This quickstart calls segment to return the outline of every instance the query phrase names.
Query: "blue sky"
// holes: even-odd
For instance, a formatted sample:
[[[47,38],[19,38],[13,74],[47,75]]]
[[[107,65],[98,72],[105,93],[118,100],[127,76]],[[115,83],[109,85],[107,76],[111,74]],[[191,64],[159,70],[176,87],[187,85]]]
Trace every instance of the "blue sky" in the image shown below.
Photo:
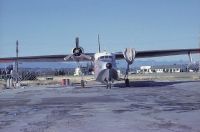
[[[100,34],[102,48],[110,52],[115,52],[124,50],[127,47],[132,47],[138,50],[166,49],[177,48],[194,48],[198,47],[200,32],[200,0],[0,0],[0,57],[15,56],[15,44],[16,40],[19,40],[20,50],[20,56],[33,55],[64,54],[69,54],[74,46],[75,36],[80,36],[80,43],[85,50],[85,52],[95,52],[98,50],[97,45],[97,34]],[[169,58],[172,59],[182,59],[182,56]]]

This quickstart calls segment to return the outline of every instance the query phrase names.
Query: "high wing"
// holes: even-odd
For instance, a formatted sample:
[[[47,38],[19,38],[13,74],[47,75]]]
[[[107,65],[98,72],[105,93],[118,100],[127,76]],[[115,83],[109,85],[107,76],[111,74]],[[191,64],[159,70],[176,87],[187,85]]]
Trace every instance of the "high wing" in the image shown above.
[[[62,55],[47,55],[35,56],[31,56],[17,57],[19,58],[14,57],[0,58],[0,63],[16,62],[14,61],[18,60],[20,62],[57,62],[72,61],[76,61],[72,58],[67,59],[69,60],[65,60],[63,59],[67,56],[71,56],[66,54],[64,56],[64,54]],[[94,57],[94,53],[85,53],[85,55],[90,56],[92,58]],[[84,61],[88,61],[88,59],[82,58],[79,60]]]
[[[75,46],[72,50],[72,54],[55,55],[48,55],[32,56],[16,57],[10,57],[4,58],[0,58],[0,63],[13,62],[17,61],[22,62],[55,62],[72,61],[77,61],[75,62],[82,61],[90,61],[94,59],[94,53],[84,53],[84,49],[83,48],[79,46],[79,39],[77,36],[75,39]],[[18,54],[18,40],[16,43],[16,51]]]
[[[180,55],[194,53],[200,53],[200,48],[195,48],[197,49],[178,49],[162,50],[155,50],[139,51],[135,51],[135,58],[143,58],[154,57],[169,56],[176,55]],[[124,59],[124,57],[123,52],[117,52],[119,53],[115,53],[116,59]]]

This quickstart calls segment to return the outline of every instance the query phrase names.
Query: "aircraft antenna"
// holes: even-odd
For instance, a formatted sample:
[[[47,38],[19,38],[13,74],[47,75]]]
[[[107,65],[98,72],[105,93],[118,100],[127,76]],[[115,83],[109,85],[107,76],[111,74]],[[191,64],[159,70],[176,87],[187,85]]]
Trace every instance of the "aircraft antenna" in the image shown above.
[[[100,54],[101,51],[100,42],[100,38],[98,33],[98,46],[99,50],[98,48]]]

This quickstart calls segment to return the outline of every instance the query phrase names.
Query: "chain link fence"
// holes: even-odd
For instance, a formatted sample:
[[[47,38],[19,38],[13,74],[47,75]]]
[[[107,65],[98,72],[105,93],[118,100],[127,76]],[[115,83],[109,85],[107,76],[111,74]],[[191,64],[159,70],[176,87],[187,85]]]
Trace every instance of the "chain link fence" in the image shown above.
[[[78,76],[74,77],[75,68],[61,68],[57,69],[53,68],[19,68],[17,73],[12,66],[8,66],[7,68],[0,68],[0,84],[6,85],[8,87],[16,87],[17,85],[17,83],[21,85],[19,86],[36,85],[49,85],[54,84],[61,85],[63,79],[67,79],[72,78],[75,83],[80,81],[82,77]],[[86,76],[88,73],[87,69],[84,69],[83,71]]]

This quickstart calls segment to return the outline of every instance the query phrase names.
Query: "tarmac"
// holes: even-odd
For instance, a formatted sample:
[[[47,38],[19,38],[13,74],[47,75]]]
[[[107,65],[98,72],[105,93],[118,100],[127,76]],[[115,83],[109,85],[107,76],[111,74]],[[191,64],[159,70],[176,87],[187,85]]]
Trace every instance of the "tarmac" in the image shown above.
[[[138,81],[131,83],[131,87],[127,87],[125,88],[123,83],[118,83],[114,85],[112,89],[107,89],[102,85],[90,82],[86,88],[80,88],[80,86],[75,86],[63,87],[59,85],[41,86],[31,86],[14,89],[6,89],[0,91],[0,132],[200,132],[200,81],[157,81],[148,80],[144,81]]]

